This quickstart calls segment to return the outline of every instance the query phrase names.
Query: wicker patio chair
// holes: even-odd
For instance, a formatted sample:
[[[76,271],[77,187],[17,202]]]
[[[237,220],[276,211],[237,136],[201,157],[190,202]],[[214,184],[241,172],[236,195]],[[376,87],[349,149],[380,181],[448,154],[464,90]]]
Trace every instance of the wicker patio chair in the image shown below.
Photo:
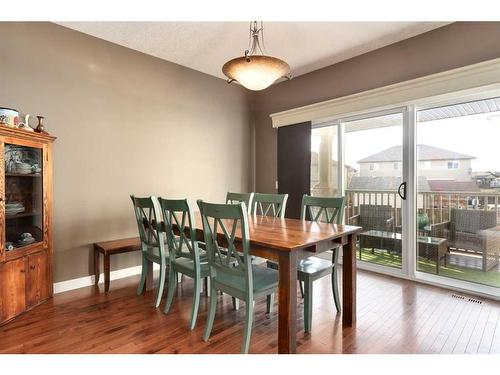
[[[389,205],[374,205],[364,204],[359,206],[359,214],[349,218],[348,220],[348,224],[362,227],[364,231],[376,230],[385,232],[394,233],[396,230],[394,222],[394,208]],[[373,248],[381,248],[396,253],[400,252],[400,248],[395,247],[391,244],[383,243],[384,241],[375,237],[359,236],[360,240],[359,247],[360,255],[363,248],[371,248],[373,253]]]
[[[450,221],[430,225],[430,236],[435,237],[448,238],[450,248],[459,251],[476,253],[482,255],[482,270],[485,272],[499,264],[500,244],[500,226],[497,226],[497,215],[495,211],[474,210],[452,209],[450,213]]]

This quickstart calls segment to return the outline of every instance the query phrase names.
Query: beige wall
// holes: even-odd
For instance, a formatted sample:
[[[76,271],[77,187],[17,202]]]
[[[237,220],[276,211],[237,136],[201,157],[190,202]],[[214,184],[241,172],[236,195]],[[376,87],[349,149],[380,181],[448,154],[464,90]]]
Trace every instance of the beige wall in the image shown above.
[[[273,113],[387,85],[495,58],[500,57],[500,22],[483,23],[479,22],[458,22],[426,33],[310,73],[276,85],[256,94],[254,98],[255,168],[255,189],[260,192],[274,192],[277,175],[277,130],[272,128],[269,115]]]
[[[223,201],[227,190],[244,191],[250,188],[251,154],[249,105],[247,92],[236,85],[229,86],[222,80],[49,23],[0,23],[0,44],[2,51],[0,62],[0,106],[17,108],[21,113],[46,115],[46,129],[58,138],[54,147],[54,206],[55,282],[89,275],[91,242],[137,235],[129,194],[144,195],[154,194],[175,197],[201,198],[214,201]],[[138,254],[123,254],[112,259],[112,270],[140,264]]]

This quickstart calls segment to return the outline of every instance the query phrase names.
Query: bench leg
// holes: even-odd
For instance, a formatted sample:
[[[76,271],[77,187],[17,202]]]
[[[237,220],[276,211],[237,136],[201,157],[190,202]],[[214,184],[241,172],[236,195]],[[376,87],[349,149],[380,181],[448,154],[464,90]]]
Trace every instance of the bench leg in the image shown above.
[[[104,276],[105,290],[106,294],[109,290],[110,282],[110,256],[109,254],[105,254],[104,257]]]
[[[94,267],[95,283],[93,283],[97,286],[99,282],[100,278],[100,266],[99,262],[100,262],[99,252],[95,247],[94,249]]]

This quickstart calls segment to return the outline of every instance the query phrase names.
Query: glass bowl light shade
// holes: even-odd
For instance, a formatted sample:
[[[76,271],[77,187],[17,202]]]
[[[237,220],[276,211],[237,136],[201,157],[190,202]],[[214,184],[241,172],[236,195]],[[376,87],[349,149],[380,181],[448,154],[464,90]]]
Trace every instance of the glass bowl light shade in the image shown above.
[[[222,71],[229,79],[237,81],[246,88],[252,90],[257,91],[265,89],[275,82],[276,80],[285,76],[290,72],[290,67],[286,62],[274,57],[262,55],[254,55],[254,56],[234,58],[223,65]]]

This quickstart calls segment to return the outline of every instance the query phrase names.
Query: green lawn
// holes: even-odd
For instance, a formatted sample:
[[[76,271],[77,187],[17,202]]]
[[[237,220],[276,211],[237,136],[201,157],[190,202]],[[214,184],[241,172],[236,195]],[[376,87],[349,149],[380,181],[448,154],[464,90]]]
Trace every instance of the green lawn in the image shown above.
[[[440,268],[440,276],[448,277],[473,282],[498,287],[500,287],[500,272],[495,269],[485,272],[479,270],[451,265],[445,268],[442,261]],[[365,261],[390,267],[401,268],[401,256],[393,254],[389,254],[383,250],[377,250],[372,254],[371,249],[362,249],[362,260]],[[428,273],[436,274],[436,266],[435,262],[423,258],[419,259],[417,269],[420,271]],[[359,258],[359,250],[358,252],[358,260]]]

